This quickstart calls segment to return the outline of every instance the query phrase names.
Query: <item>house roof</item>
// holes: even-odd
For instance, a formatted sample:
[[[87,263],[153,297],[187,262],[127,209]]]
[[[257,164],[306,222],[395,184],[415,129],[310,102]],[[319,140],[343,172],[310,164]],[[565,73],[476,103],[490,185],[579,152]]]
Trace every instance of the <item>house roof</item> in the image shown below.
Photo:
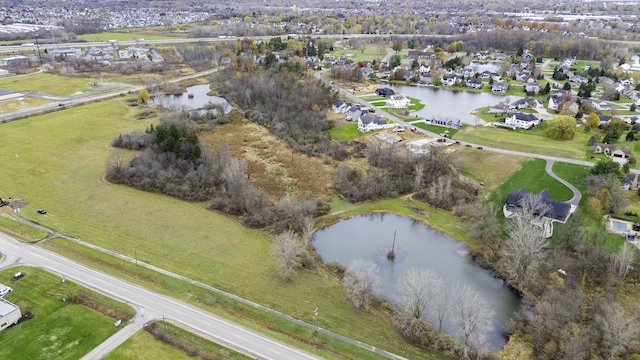
[[[482,84],[482,81],[478,79],[474,78],[470,78],[472,79],[467,80],[467,83],[474,84]]]
[[[612,153],[616,151],[621,151],[626,155],[630,156],[631,155],[631,151],[630,150],[615,144],[597,143],[594,146],[594,148],[599,147],[603,150],[608,149],[610,153]]]
[[[536,215],[543,215],[546,217],[561,221],[565,221],[570,214],[571,204],[555,200],[554,200],[546,190],[543,190],[536,194],[541,197],[541,208],[537,210],[543,211],[541,210],[546,207],[550,209],[543,214],[541,214],[536,211]],[[513,191],[507,196],[506,205],[507,207],[512,209],[521,207],[523,199],[532,194],[523,188],[521,188]]]
[[[365,113],[360,116],[360,121],[364,124],[368,124],[372,123],[381,125],[385,125],[386,121],[379,117],[368,113]]]
[[[517,120],[528,122],[537,121],[539,120],[536,116],[532,114],[519,113],[515,113],[511,116],[513,117]]]

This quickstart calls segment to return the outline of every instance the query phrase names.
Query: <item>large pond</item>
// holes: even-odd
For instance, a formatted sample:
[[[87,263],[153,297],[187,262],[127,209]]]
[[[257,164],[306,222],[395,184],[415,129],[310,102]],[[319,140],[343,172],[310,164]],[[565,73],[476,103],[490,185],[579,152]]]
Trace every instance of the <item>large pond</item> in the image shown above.
[[[397,293],[396,286],[398,278],[409,269],[416,268],[431,269],[442,278],[446,285],[466,285],[483,297],[495,313],[492,319],[493,330],[487,336],[487,342],[498,350],[505,345],[507,340],[503,333],[504,328],[513,314],[518,309],[520,301],[517,295],[489,272],[470,258],[464,245],[447,235],[409,218],[387,213],[354,217],[341,221],[317,232],[314,236],[314,245],[318,254],[322,257],[324,262],[337,261],[346,267],[354,259],[368,259],[374,261],[378,266],[381,283],[381,291],[387,299],[393,301]],[[394,239],[394,230],[396,235],[397,260],[391,263],[386,257]],[[445,321],[444,330],[450,332],[451,324]]]
[[[471,113],[478,108],[494,105],[505,102],[510,104],[524,97],[516,96],[508,96],[485,93],[480,93],[461,90],[455,91],[450,89],[420,86],[396,85],[387,85],[396,92],[421,100],[426,106],[422,110],[411,113],[418,117],[430,119],[437,116],[446,117],[451,117],[459,119],[464,123],[472,125],[480,125],[485,122]]]
[[[204,84],[202,85],[196,85],[187,87],[185,92],[180,95],[158,95],[150,99],[150,103],[160,105],[173,111],[194,110],[199,110],[211,104],[217,105],[221,105],[225,112],[228,113],[232,108],[225,98],[207,95],[211,90],[209,84]]]

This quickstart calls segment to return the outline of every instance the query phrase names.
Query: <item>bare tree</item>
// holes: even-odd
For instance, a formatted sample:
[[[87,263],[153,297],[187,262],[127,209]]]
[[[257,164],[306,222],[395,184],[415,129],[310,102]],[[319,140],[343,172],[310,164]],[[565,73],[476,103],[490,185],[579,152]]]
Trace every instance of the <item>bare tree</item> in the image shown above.
[[[302,235],[304,242],[306,246],[310,246],[314,230],[315,224],[313,217],[309,216],[306,216],[302,221]]]
[[[614,255],[614,262],[613,260],[615,270],[620,277],[624,279],[632,268],[632,264],[635,262],[637,255],[637,251],[635,247],[626,241],[621,247],[619,251]]]
[[[521,199],[517,213],[510,221],[507,226],[509,236],[503,247],[503,250],[505,255],[503,265],[507,273],[514,284],[521,288],[525,287],[527,281],[533,281],[532,276],[536,271],[540,263],[544,256],[544,252],[547,247],[547,241],[542,235],[540,226],[545,226],[544,215],[550,210],[549,206],[545,203],[539,194],[526,196]]]
[[[424,180],[424,164],[422,163],[417,163],[414,167],[415,176],[414,179],[414,191],[419,191],[422,187]]]
[[[225,188],[229,197],[229,203],[233,205],[235,211],[241,212],[245,211],[245,193],[247,181],[246,171],[248,167],[245,159],[231,157],[224,163],[223,168],[222,177],[225,183]]]
[[[604,350],[605,359],[616,359],[620,356],[634,350],[638,342],[640,334],[640,328],[634,316],[625,313],[621,307],[616,303],[611,303],[606,305],[602,314],[596,316],[596,321],[600,328],[602,335],[602,344],[601,346]]]
[[[278,265],[278,270],[283,279],[290,281],[292,277],[295,273],[295,269],[301,265],[301,261],[304,255],[304,249],[297,235],[292,231],[288,230],[276,236],[272,245],[272,250],[277,257]]]
[[[418,342],[421,339],[423,331],[427,329],[429,325],[429,321],[424,317],[425,311],[427,306],[433,298],[432,289],[432,284],[436,283],[439,279],[431,270],[415,269],[411,269],[401,277],[397,286],[398,292],[398,298],[396,306],[396,322],[403,334],[408,338]]]
[[[348,296],[359,309],[366,309],[372,300],[378,296],[379,278],[377,265],[373,262],[369,260],[355,259],[349,265],[345,273],[343,280]]]
[[[458,296],[454,313],[456,314],[455,323],[457,336],[461,341],[460,345],[464,359],[470,358],[471,354],[484,353],[486,345],[486,335],[492,328],[491,320],[495,312],[491,310],[484,298],[467,286],[463,286],[460,290],[456,292]]]
[[[473,207],[468,217],[470,232],[474,238],[491,251],[491,256],[494,257],[498,255],[504,240],[501,238],[501,227],[496,216],[497,211],[494,202],[489,202],[483,205],[479,204]]]

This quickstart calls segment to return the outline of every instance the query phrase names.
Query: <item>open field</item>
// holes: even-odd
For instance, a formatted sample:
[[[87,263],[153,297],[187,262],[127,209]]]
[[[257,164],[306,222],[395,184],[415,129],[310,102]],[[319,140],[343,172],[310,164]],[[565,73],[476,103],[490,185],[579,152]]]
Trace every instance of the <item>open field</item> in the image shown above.
[[[344,125],[332,128],[329,132],[330,137],[335,140],[344,142],[352,140],[357,138],[363,134],[358,130],[358,123],[351,123],[353,124]]]
[[[116,349],[103,358],[106,360],[135,360],[140,359],[169,360],[181,360],[194,359],[187,352],[165,342],[157,339],[151,334],[144,330],[140,330]],[[178,339],[184,344],[189,344],[195,349],[200,350],[207,354],[223,359],[234,360],[247,360],[252,358],[236,352],[185,330],[170,323],[160,321],[154,324],[162,328],[167,335],[173,338]]]
[[[89,85],[95,80],[84,78],[65,77],[47,73],[36,73],[32,74],[0,78],[0,88],[20,92],[42,92],[54,95],[63,96],[67,96],[79,92],[86,92],[94,89]]]
[[[494,146],[505,149],[529,152],[539,154],[544,154],[581,160],[588,159],[591,155],[587,148],[587,142],[589,138],[594,132],[584,134],[581,128],[577,129],[574,139],[569,141],[558,141],[547,138],[544,134],[544,130],[539,128],[532,130],[509,130],[500,128],[480,127],[474,128],[470,126],[456,134],[457,139],[488,146]]]
[[[0,216],[0,227],[3,231],[12,235],[18,238],[27,242],[35,242],[44,238],[48,235],[44,232],[27,225],[24,225],[16,221]],[[0,208],[0,213],[4,212],[8,212],[11,210],[7,207],[3,208]],[[30,209],[28,210],[35,211],[34,209]]]
[[[20,214],[56,230],[123,254],[132,255],[136,246],[138,259],[220,288],[308,321],[313,320],[312,312],[316,307],[332,310],[324,312],[319,324],[337,332],[359,339],[390,351],[408,354],[412,358],[430,358],[430,354],[407,345],[395,331],[386,317],[359,312],[347,298],[339,280],[320,269],[312,272],[301,272],[297,280],[291,283],[283,283],[276,274],[276,266],[270,251],[270,239],[264,232],[246,228],[234,218],[208,210],[206,204],[184,202],[173,198],[104,182],[102,177],[108,158],[117,151],[107,146],[117,134],[145,130],[153,120],[132,120],[140,109],[125,106],[124,97],[1,125],[3,134],[11,137],[11,142],[0,143],[0,160],[6,172],[14,175],[3,179],[0,197],[8,194],[28,200],[31,204]],[[47,216],[40,216],[34,210],[41,207],[48,210]],[[173,295],[185,297],[186,293],[178,291]],[[47,151],[41,151],[42,144],[47,144]],[[69,199],[74,199],[74,206],[69,206]]]
[[[391,49],[387,48],[383,54],[378,51],[378,47],[374,46],[366,46],[363,53],[363,48],[353,49],[345,49],[335,48],[337,49],[330,54],[334,55],[337,58],[344,57],[349,53],[355,56],[347,58],[355,61],[371,61],[375,59],[381,60]]]
[[[24,321],[16,326],[0,332],[0,358],[21,360],[48,359],[78,359],[119,330],[113,326],[115,319],[102,314],[85,306],[61,300],[75,292],[81,292],[101,302],[104,309],[116,308],[131,315],[135,312],[130,307],[76,285],[71,282],[62,283],[59,277],[36,268],[26,267],[6,269],[0,273],[0,281],[13,287],[14,291],[4,297],[19,306],[23,313],[28,310],[35,316],[31,319]],[[26,276],[14,282],[10,280],[16,271],[22,271]]]
[[[478,151],[478,150],[460,146],[455,149],[458,153],[457,160],[463,174],[472,178],[480,183],[484,184],[482,192],[485,197],[492,193],[495,189],[506,181],[515,171],[519,170],[524,162],[529,159],[503,154]]]

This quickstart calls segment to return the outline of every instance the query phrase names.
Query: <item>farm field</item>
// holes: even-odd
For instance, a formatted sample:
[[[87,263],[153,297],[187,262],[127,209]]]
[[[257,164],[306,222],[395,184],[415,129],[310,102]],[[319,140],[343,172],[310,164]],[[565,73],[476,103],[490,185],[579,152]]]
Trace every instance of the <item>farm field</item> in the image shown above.
[[[106,182],[102,179],[105,165],[116,151],[109,146],[110,141],[121,133],[144,130],[155,120],[133,120],[139,109],[126,106],[124,97],[1,125],[3,133],[12,138],[12,143],[0,143],[0,159],[6,171],[16,175],[3,180],[0,196],[12,195],[29,201],[30,205],[23,209],[21,216],[39,222],[48,227],[117,252],[131,256],[136,248],[138,259],[223,289],[307,321],[311,321],[313,308],[328,309],[318,320],[319,325],[388,350],[411,354],[411,358],[430,358],[430,354],[407,345],[392,327],[389,319],[357,311],[345,295],[339,280],[321,270],[300,273],[296,282],[283,283],[276,274],[276,267],[270,251],[270,239],[264,232],[244,227],[234,218],[209,210],[207,203],[191,203]],[[42,216],[35,212],[39,208],[46,208],[49,214]],[[41,144],[47,143],[47,151],[41,151]],[[74,199],[74,206],[69,206],[69,199]]]
[[[31,92],[42,92],[59,96],[67,96],[79,92],[86,92],[94,89],[90,85],[94,80],[83,78],[65,77],[47,73],[35,73],[32,74],[0,78],[0,88],[20,92],[26,91]]]
[[[114,319],[86,306],[63,300],[73,294],[82,293],[99,302],[104,310],[118,309],[116,313],[134,315],[134,310],[126,305],[78,286],[68,281],[63,284],[59,277],[37,268],[19,267],[0,271],[0,281],[11,286],[14,290],[4,297],[19,306],[24,314],[27,310],[33,314],[33,318],[0,332],[0,358],[21,360],[54,359],[78,359],[112,335],[119,329],[114,326]],[[14,282],[10,280],[16,271],[22,271],[26,276]]]

